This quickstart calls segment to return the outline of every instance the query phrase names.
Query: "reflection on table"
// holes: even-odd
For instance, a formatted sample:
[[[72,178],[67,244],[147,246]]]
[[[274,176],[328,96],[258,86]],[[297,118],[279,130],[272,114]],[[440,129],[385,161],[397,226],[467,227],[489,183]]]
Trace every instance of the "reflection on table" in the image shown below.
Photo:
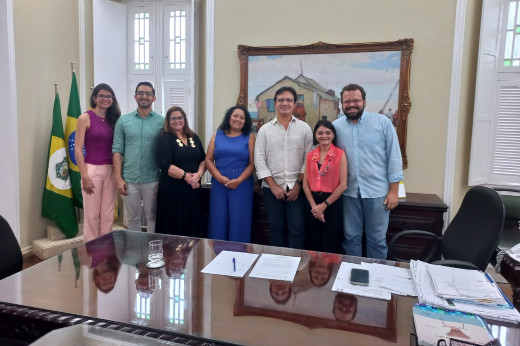
[[[74,250],[48,260],[0,282],[0,301],[32,307],[109,320],[244,345],[409,345],[410,333],[414,331],[412,309],[417,300],[412,297],[395,296],[389,301],[354,296],[330,291],[342,260],[353,263],[372,262],[408,267],[407,264],[283,248],[125,231],[119,231],[107,235]],[[301,257],[300,265],[293,283],[251,278],[247,275],[242,279],[204,274],[199,272],[223,250],[284,255]],[[503,345],[520,345],[520,328],[490,322],[494,335],[500,339]],[[148,242],[157,239],[163,241],[165,267],[155,270],[148,269]]]

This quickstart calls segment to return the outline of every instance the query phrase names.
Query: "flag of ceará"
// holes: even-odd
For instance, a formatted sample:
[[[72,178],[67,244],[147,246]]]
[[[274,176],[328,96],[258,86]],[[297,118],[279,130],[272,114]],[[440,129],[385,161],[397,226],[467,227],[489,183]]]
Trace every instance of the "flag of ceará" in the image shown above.
[[[42,216],[54,221],[59,229],[69,238],[76,236],[78,233],[78,223],[76,217],[68,165],[61,113],[61,109],[59,95],[56,93],[53,112],[53,121],[49,145],[48,158],[47,175],[42,204]]]
[[[70,176],[72,187],[74,205],[79,208],[83,208],[83,201],[81,185],[81,178],[75,155],[75,149],[76,127],[78,117],[81,115],[81,109],[77,82],[75,72],[73,72],[67,115],[65,131],[65,141],[67,145],[67,160],[70,171]]]

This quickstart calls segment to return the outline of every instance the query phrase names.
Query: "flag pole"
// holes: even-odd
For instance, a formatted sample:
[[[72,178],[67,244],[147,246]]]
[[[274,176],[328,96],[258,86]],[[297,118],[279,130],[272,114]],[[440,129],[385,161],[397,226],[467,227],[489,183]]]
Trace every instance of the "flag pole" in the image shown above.
[[[71,74],[75,73],[74,72],[74,62],[71,62]]]
[[[59,84],[55,83],[54,82],[55,90],[55,94],[59,93],[58,92],[58,86],[57,85]]]

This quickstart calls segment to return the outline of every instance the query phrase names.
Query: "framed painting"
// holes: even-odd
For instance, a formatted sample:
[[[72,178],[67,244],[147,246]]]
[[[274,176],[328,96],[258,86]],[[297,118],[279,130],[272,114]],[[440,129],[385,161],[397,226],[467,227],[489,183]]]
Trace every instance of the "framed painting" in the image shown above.
[[[366,111],[383,114],[391,120],[397,132],[403,159],[403,168],[407,168],[408,164],[406,149],[407,119],[412,104],[409,95],[411,59],[415,40],[409,38],[390,42],[342,44],[332,44],[321,42],[303,46],[254,47],[242,45],[238,45],[238,55],[240,63],[240,93],[236,103],[247,107],[253,119],[253,131],[257,131],[266,123],[276,116],[274,106],[274,92],[282,86],[291,86],[297,91],[298,99],[293,115],[309,124],[312,129],[318,120],[324,117],[332,121],[342,116],[340,92],[345,85],[352,83],[361,85],[367,93]]]

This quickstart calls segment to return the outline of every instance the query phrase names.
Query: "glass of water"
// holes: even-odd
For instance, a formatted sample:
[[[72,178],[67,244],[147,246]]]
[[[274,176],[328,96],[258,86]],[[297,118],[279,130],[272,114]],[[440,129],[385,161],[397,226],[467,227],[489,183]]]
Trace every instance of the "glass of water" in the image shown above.
[[[164,265],[163,256],[163,245],[162,241],[159,240],[149,241],[149,263],[146,265],[150,268],[158,268],[163,266]]]

